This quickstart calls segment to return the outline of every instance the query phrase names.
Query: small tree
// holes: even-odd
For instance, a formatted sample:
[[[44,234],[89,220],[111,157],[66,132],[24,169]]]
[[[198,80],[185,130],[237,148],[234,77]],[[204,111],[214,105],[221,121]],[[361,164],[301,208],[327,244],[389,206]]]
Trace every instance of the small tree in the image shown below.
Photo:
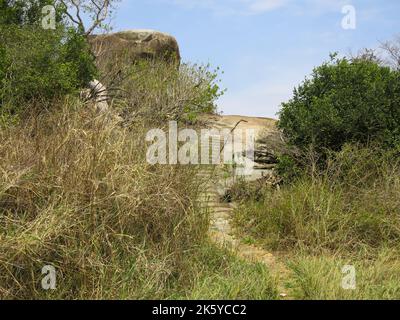
[[[22,26],[39,24],[41,20],[41,11],[44,6],[53,4],[53,1],[49,0],[0,0],[0,25],[15,25]]]
[[[288,102],[282,104],[279,125],[291,143],[305,150],[311,145],[317,152],[324,153],[326,149],[339,150],[346,142],[359,142],[365,144],[372,140],[378,140],[387,145],[391,146],[400,142],[400,73],[387,67],[380,66],[375,62],[368,59],[340,59],[333,55],[330,61],[314,69],[312,76],[295,89],[293,98]]]

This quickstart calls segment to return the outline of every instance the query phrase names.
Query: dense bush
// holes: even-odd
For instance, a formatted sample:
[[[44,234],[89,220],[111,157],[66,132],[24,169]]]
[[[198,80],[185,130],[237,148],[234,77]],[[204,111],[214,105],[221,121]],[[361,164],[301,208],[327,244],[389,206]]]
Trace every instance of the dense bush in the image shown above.
[[[312,76],[295,89],[293,98],[288,103],[283,103],[280,117],[279,126],[292,144],[297,146],[304,150],[311,145],[317,153],[322,154],[328,149],[338,151],[346,142],[357,142],[365,144],[373,140],[377,140],[388,146],[392,146],[400,142],[400,73],[379,65],[369,59],[341,59],[333,55],[330,61],[314,69]]]
[[[73,93],[95,77],[96,71],[94,60],[84,37],[79,31],[66,25],[62,19],[62,12],[57,10],[57,22],[55,30],[44,30],[41,25],[41,8],[50,2],[45,0],[17,1],[0,0],[0,62],[0,107],[14,113],[24,109],[24,102],[36,99],[49,99],[67,94]]]

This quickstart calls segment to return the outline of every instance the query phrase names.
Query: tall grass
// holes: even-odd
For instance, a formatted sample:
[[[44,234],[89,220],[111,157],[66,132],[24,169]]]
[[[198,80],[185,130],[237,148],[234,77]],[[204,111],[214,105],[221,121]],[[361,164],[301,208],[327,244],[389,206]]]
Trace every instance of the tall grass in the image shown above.
[[[325,169],[318,169],[317,164],[309,163],[309,170],[293,182],[276,190],[266,187],[256,193],[245,197],[235,214],[235,223],[241,233],[249,236],[260,244],[272,250],[278,250],[291,260],[289,266],[293,271],[294,287],[298,288],[298,297],[310,299],[365,299],[398,298],[400,290],[398,279],[400,229],[400,167],[398,158],[394,152],[387,153],[377,148],[352,146],[348,145],[341,152],[330,155]],[[349,292],[341,288],[341,268],[345,265],[352,265],[356,266],[359,283],[355,292]]]
[[[360,254],[354,253],[352,257],[345,257],[329,254],[317,255],[297,254],[290,260],[289,265],[292,271],[291,285],[294,289],[294,298],[298,299],[313,300],[365,300],[400,299],[400,284],[398,280],[400,277],[400,262],[398,258],[398,252],[390,249],[381,248],[375,258],[367,258]],[[350,290],[346,289],[342,284],[345,275],[342,271],[344,266],[353,266],[355,271],[355,288]]]
[[[207,227],[207,215],[201,213],[196,207],[196,193],[200,185],[195,181],[192,167],[149,166],[144,159],[145,149],[143,128],[124,129],[79,107],[75,108],[76,102],[70,100],[60,112],[31,118],[22,125],[1,131],[0,136],[1,175],[0,180],[0,206],[1,210],[0,231],[0,266],[1,270],[0,293],[2,297],[40,297],[43,293],[38,288],[42,266],[49,264],[56,267],[59,287],[56,294],[64,298],[97,298],[109,295],[114,287],[123,284],[140,296],[136,290],[143,278],[156,296],[179,273],[182,253],[204,238]]]
[[[396,246],[400,235],[400,165],[394,156],[389,158],[385,155],[378,155],[378,151],[374,149],[351,147],[347,147],[328,161],[328,168],[320,171],[310,164],[314,171],[309,174],[305,174],[289,185],[284,186],[278,190],[263,188],[262,200],[258,201],[251,199],[237,211],[236,219],[238,225],[244,224],[256,236],[272,247],[281,250],[298,248],[307,249],[314,253],[323,250],[347,251],[360,250],[365,246],[372,248],[377,248],[384,245]]]

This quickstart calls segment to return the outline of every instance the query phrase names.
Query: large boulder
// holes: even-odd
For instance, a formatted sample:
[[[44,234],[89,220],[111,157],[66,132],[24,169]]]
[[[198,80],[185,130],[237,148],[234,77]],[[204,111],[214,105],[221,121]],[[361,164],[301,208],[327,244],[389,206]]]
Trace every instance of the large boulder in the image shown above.
[[[126,63],[130,64],[142,59],[164,59],[170,61],[180,62],[180,52],[178,44],[174,37],[165,33],[152,30],[132,30],[102,35],[93,35],[88,39],[100,65],[104,71],[104,65]]]

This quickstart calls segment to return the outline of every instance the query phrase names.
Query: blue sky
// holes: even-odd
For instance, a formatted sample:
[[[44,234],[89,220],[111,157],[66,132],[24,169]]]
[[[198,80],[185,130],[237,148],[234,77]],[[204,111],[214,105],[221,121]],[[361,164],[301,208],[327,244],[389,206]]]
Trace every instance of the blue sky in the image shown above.
[[[351,51],[356,52],[363,47],[374,48],[379,47],[379,41],[390,40],[395,35],[400,33],[400,0],[223,0],[123,0],[118,5],[113,24],[115,31],[133,29],[153,29],[169,33],[176,37],[180,46],[184,62],[209,63],[215,67],[219,66],[225,73],[221,76],[223,86],[229,90],[219,102],[219,109],[225,114],[235,114],[270,117],[276,118],[280,107],[280,103],[289,99],[295,86],[311,73],[313,68],[328,59],[330,51],[345,54]],[[345,16],[341,9],[346,5],[352,5],[356,10],[356,29],[346,30],[342,28],[342,21]]]

